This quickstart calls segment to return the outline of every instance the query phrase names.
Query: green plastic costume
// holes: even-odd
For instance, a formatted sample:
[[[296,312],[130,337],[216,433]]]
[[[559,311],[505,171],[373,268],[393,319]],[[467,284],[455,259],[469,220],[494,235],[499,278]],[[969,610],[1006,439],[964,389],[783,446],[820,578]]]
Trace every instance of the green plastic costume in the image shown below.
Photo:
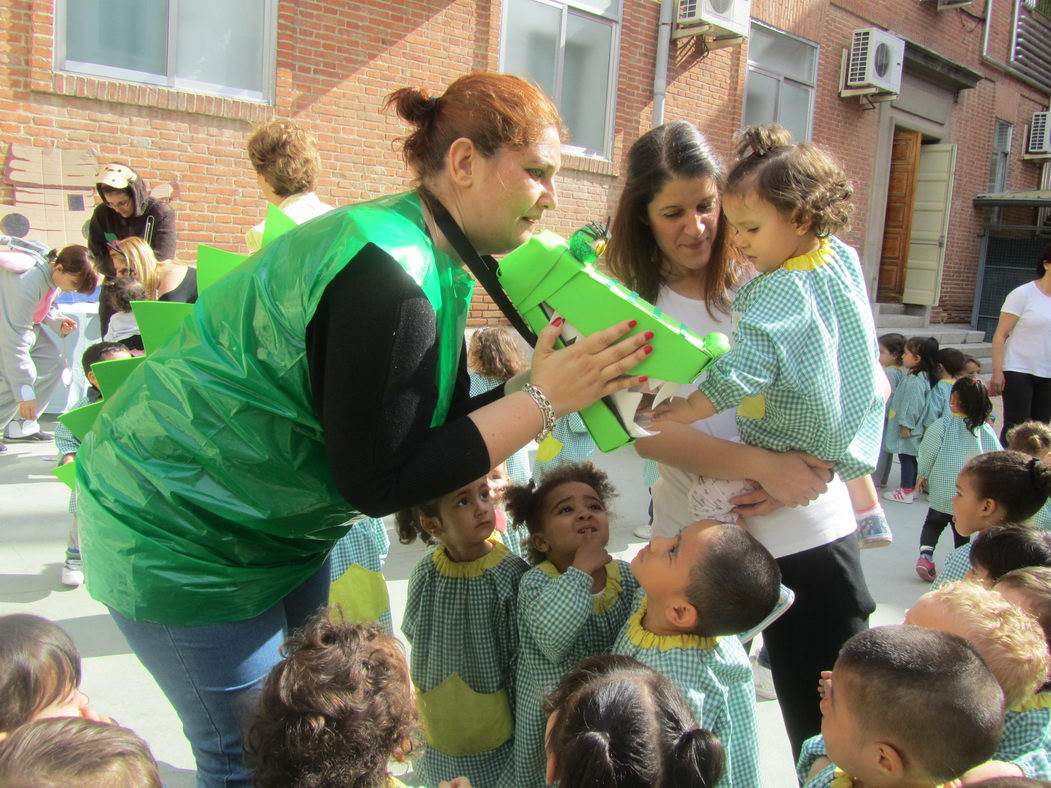
[[[81,493],[84,553],[90,595],[132,619],[187,626],[248,619],[266,610],[316,572],[349,522],[362,517],[337,491],[326,462],[324,438],[310,392],[305,344],[307,327],[328,285],[367,243],[373,243],[391,255],[418,284],[435,310],[439,338],[438,397],[431,425],[443,423],[451,401],[473,283],[457,262],[431,245],[416,192],[340,208],[284,233],[223,278],[201,275],[210,285],[168,341],[150,346],[145,360],[137,358],[122,386],[107,394],[78,455],[76,480]]]

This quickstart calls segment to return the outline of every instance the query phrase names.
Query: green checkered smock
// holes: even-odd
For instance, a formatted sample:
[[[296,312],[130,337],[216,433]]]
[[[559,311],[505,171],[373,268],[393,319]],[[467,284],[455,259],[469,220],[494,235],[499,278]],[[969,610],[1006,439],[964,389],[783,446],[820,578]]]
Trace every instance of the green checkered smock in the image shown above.
[[[589,460],[595,451],[595,443],[578,413],[571,413],[556,420],[552,435],[563,444],[558,454],[550,460],[544,461],[534,458],[533,477],[539,484],[546,473],[561,465]]]
[[[513,687],[518,644],[516,609],[519,581],[530,566],[495,540],[490,553],[476,561],[457,563],[450,559],[441,545],[431,551],[417,564],[409,580],[407,604],[402,629],[411,646],[410,673],[418,694],[426,747],[414,770],[424,784],[432,785],[464,775],[478,788],[510,787],[513,768]]]
[[[935,590],[951,583],[963,580],[966,573],[971,569],[970,556],[971,543],[969,542],[950,552],[945,561],[943,567],[938,570],[938,576],[931,588]]]
[[[720,412],[737,406],[737,425],[743,442],[776,451],[803,450],[833,462],[842,479],[849,480],[873,472],[877,461],[883,425],[882,377],[872,316],[856,252],[837,238],[823,239],[818,250],[786,261],[780,268],[756,276],[739,290],[732,305],[733,331],[732,349],[714,364],[699,389]]]
[[[66,454],[76,454],[82,444],[60,420],[56,425],[54,431],[54,438],[59,461]],[[100,396],[93,396],[89,389],[89,393],[76,402],[69,410],[71,411],[99,400]],[[77,511],[77,493],[75,485],[71,491],[68,506],[68,513],[75,515]]]
[[[1029,521],[1035,527],[1046,531],[1051,529],[1051,498],[1044,505]],[[56,431],[56,441],[57,439],[57,429]]]
[[[930,390],[925,411],[922,420],[925,429],[942,417],[950,414],[949,400],[955,380],[948,378],[943,378]]]
[[[551,562],[545,561],[527,572],[521,580],[518,603],[520,650],[516,675],[515,788],[542,788],[546,785],[544,743],[545,720],[542,709],[543,700],[581,659],[597,654],[607,653],[632,611],[636,593],[639,587],[626,562],[615,559],[606,565],[606,588],[597,596],[591,595],[593,576],[572,567],[560,574]]]
[[[640,590],[637,595],[637,608],[616,639],[611,653],[631,656],[671,679],[684,694],[700,726],[713,732],[724,746],[726,760],[724,777],[716,784],[721,788],[759,788],[761,782],[754,686],[749,659],[737,637],[706,638],[691,634],[660,636],[646,631],[641,624],[646,608],[646,595]]]
[[[994,759],[1014,762],[1022,769],[1026,777],[1043,780],[1051,780],[1051,693],[1037,693],[1006,712],[1003,737]]]
[[[827,756],[823,735],[819,734],[807,739],[802,743],[796,765],[796,771],[798,780],[801,785],[806,783],[810,771],[815,761],[819,758]]]
[[[923,418],[926,411],[928,397],[931,390],[927,376],[923,373],[917,374],[906,374],[896,389],[890,401],[884,446],[886,451],[896,454],[918,455],[923,431]],[[911,437],[906,439],[901,438],[899,429],[903,425],[912,431]]]
[[[921,440],[918,458],[918,476],[928,479],[929,503],[930,508],[946,514],[951,514],[957,476],[969,459],[981,453],[998,450],[1000,446],[996,433],[988,423],[982,423],[975,434],[967,427],[965,418],[960,414],[951,413],[936,420],[926,429]]]

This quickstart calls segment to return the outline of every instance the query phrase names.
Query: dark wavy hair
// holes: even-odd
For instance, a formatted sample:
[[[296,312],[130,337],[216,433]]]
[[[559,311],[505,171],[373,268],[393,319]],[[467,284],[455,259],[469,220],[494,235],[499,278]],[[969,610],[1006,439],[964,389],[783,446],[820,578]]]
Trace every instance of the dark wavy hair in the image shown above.
[[[970,560],[973,568],[983,568],[991,581],[995,582],[1009,572],[1019,569],[1040,567],[1051,568],[1051,534],[1029,526],[1013,525],[997,525],[979,532],[972,541]]]
[[[992,412],[992,404],[984,384],[979,378],[961,377],[953,385],[951,394],[955,395],[964,415],[966,425],[973,435],[977,435],[978,429],[987,422]]]
[[[546,716],[558,711],[545,745],[547,753],[555,755],[560,788],[712,788],[725,771],[723,746],[712,733],[699,727],[681,692],[668,678],[630,657],[619,655],[601,655],[583,659],[574,670],[567,674],[543,704]]]
[[[647,208],[659,192],[672,180],[709,178],[721,192],[724,174],[722,164],[702,133],[691,123],[679,119],[650,130],[637,139],[627,153],[627,174],[612,223],[610,240],[603,257],[612,274],[648,301],[655,302],[665,279],[662,269],[659,248],[647,219]],[[704,270],[705,303],[710,315],[715,318],[715,309],[727,315],[730,303],[729,292],[741,282],[745,265],[728,238],[722,217],[712,244],[711,257]]]
[[[606,473],[589,461],[560,465],[547,472],[539,486],[530,485],[511,485],[504,490],[502,500],[509,519],[508,527],[517,529],[524,526],[530,536],[543,530],[543,515],[551,492],[561,485],[572,482],[588,484],[605,506],[617,494]],[[530,538],[527,543],[528,562],[535,565],[544,561],[547,557],[537,550]]]
[[[11,731],[30,720],[44,708],[65,698],[71,690],[79,686],[81,679],[80,657],[76,647],[67,633],[49,620],[31,614],[13,614],[0,617],[0,732]]]
[[[505,381],[525,370],[528,366],[514,337],[507,329],[501,327],[483,326],[475,331],[471,338],[467,358],[468,367],[471,371],[484,376]]]
[[[971,458],[960,472],[968,474],[979,497],[994,500],[1005,512],[1004,522],[1020,523],[1029,519],[1041,509],[1051,494],[1051,466],[1018,451],[1002,450],[983,453]]]
[[[308,621],[303,630],[287,639],[282,649],[283,659],[272,669],[263,686],[258,706],[246,727],[245,750],[255,785],[261,788],[381,788],[386,782],[388,760],[396,750],[418,739],[418,714],[405,659],[398,641],[378,628],[359,624],[338,623],[330,620],[330,610],[323,609]]]
[[[900,365],[905,347],[906,339],[904,335],[894,332],[879,335],[878,344],[892,354]]]
[[[931,389],[940,381],[938,354],[939,347],[938,340],[932,337],[914,336],[906,341],[905,346],[908,350],[919,358],[919,364],[909,370],[909,374],[925,374]]]

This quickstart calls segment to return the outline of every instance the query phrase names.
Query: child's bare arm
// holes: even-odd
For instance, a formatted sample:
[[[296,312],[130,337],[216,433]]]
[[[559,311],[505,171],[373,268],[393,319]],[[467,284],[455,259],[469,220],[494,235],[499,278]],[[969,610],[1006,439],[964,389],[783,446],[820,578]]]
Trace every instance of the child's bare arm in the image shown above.
[[[710,417],[717,412],[710,399],[698,391],[694,391],[688,398],[674,397],[656,408],[653,413],[655,423],[659,425],[663,421],[672,421],[685,424],[690,424],[696,421]]]

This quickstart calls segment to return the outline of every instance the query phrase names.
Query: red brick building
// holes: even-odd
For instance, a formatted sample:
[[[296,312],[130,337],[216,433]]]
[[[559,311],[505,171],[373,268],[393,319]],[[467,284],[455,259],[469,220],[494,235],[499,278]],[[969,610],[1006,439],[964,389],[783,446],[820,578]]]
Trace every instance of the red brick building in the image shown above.
[[[574,134],[559,182],[560,206],[549,227],[563,233],[613,211],[624,150],[653,123],[660,3],[649,0],[428,0],[395,6],[375,0],[182,0],[177,4],[80,0],[0,0],[0,142],[95,150],[99,161],[129,162],[150,182],[176,184],[180,258],[191,259],[197,242],[243,250],[243,234],[265,211],[243,147],[252,123],[280,115],[307,125],[319,141],[326,167],[318,191],[330,203],[347,203],[406,187],[409,177],[391,143],[403,130],[381,107],[384,94],[407,83],[438,89],[461,73],[480,69],[525,72],[556,96]],[[838,155],[856,184],[855,224],[847,239],[861,251],[870,284],[880,298],[932,306],[932,319],[967,323],[971,318],[984,218],[971,200],[983,192],[1048,188],[1043,160],[1022,158],[1032,115],[1047,109],[1051,92],[1051,1],[1043,0],[752,0],[682,0],[699,8],[701,19],[738,14],[727,30],[697,36],[697,27],[670,42],[663,118],[694,120],[725,155],[744,121],[780,120]],[[889,36],[893,80],[897,46],[904,59],[895,91],[841,97],[841,66],[857,29],[872,29],[872,45]],[[944,244],[920,231],[943,220],[924,214],[929,167],[956,175],[943,205]],[[741,44],[709,49],[712,34],[732,34],[734,25],[751,36]],[[478,300],[476,320],[496,319],[495,311]],[[0,203],[12,203],[13,185],[0,183]],[[910,177],[921,198],[910,206]]]

